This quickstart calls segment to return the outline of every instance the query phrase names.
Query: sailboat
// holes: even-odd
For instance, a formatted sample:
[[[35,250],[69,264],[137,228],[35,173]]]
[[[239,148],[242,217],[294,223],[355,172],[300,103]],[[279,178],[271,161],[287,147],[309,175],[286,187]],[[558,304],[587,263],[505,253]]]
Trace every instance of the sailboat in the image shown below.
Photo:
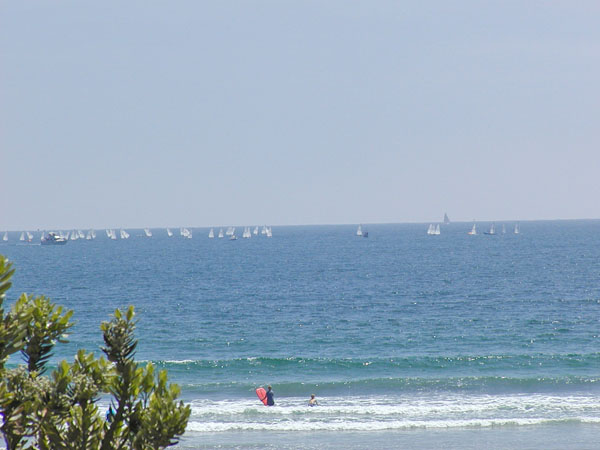
[[[264,235],[268,234],[267,233],[267,229],[266,225],[263,225],[261,230],[261,234]]]
[[[362,229],[362,225],[361,227],[360,223],[357,229],[356,234],[358,236],[362,236],[363,234]]]
[[[116,233],[114,229],[111,229],[110,232],[110,239],[113,240],[117,240],[117,238]]]
[[[213,237],[214,239],[214,231],[212,227],[209,232],[208,237],[212,239]]]
[[[506,234],[506,229],[504,223],[502,226],[502,230],[501,232],[502,234]]]
[[[254,229],[253,233],[256,237],[257,236],[259,232],[258,227],[257,225]]]
[[[218,238],[222,238],[224,237],[224,233],[222,227],[219,231],[218,236]]]
[[[70,239],[74,241],[74,240],[78,240],[79,239],[79,235],[77,231],[75,230],[74,229],[71,233],[71,235]]]
[[[439,235],[441,234],[440,225],[441,224],[437,224],[434,232],[434,235]]]
[[[191,239],[192,238],[192,234],[190,230],[186,228],[181,228],[180,231],[180,235],[185,238]]]
[[[515,224],[514,230],[514,234],[518,234],[520,233],[520,229],[519,224],[520,223]]]
[[[485,232],[484,233],[484,234],[489,235],[495,235],[496,233],[495,229],[495,225],[496,224],[492,223],[490,228],[489,231]]]
[[[444,213],[444,216],[443,223],[446,225],[450,224],[450,220],[447,214],[448,213]]]
[[[26,233],[22,232],[19,239],[21,241],[25,241],[25,234]]]
[[[468,232],[468,235],[477,235],[476,224],[473,224],[473,226],[471,230],[471,231]]]
[[[235,232],[235,228],[230,226],[227,230],[225,234],[228,236],[233,236]]]
[[[120,238],[123,239],[128,239],[130,236],[130,234],[123,229],[121,229],[120,232]]]
[[[92,234],[92,230],[89,230],[87,234],[85,239],[88,240],[92,240],[93,238]]]
[[[251,238],[251,232],[249,227],[245,227],[243,232],[242,237],[248,239],[246,238]]]
[[[85,235],[82,230],[79,230],[77,231],[79,238],[84,239],[85,237]]]
[[[109,229],[105,229],[106,234],[108,238],[111,238],[111,231]]]
[[[433,224],[430,224],[427,230],[427,234],[429,235],[433,235],[435,233],[435,229]]]
[[[272,237],[272,228],[269,226],[266,230],[266,237]]]
[[[152,237],[152,233],[149,228],[145,228],[144,231],[146,237]]]
[[[167,230],[166,229],[168,237],[172,237],[173,235],[173,233],[168,227]]]
[[[2,239],[4,242],[8,241],[8,234],[9,233],[5,232]]]

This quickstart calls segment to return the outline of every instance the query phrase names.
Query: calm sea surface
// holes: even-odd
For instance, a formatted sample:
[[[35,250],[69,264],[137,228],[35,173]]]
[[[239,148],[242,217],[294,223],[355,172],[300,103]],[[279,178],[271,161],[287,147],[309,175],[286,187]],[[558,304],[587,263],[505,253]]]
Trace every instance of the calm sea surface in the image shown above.
[[[439,236],[426,235],[427,224],[368,225],[369,238],[355,237],[356,226],[274,227],[272,239],[261,236],[234,241],[207,238],[208,229],[193,229],[193,240],[167,236],[165,229],[153,229],[153,238],[145,238],[141,230],[130,230],[129,240],[110,241],[101,229],[95,241],[77,240],[65,246],[40,246],[36,232],[33,244],[18,244],[18,232],[9,233],[9,243],[0,243],[0,252],[10,258],[17,268],[8,304],[22,292],[44,294],[75,312],[70,344],[57,348],[56,359],[71,359],[77,348],[99,351],[101,343],[100,322],[108,319],[115,309],[135,305],[138,313],[138,360],[151,361],[169,371],[170,380],[182,386],[182,396],[193,410],[181,448],[196,448],[201,446],[390,448],[397,447],[509,448],[519,446],[546,448],[595,448],[600,428],[600,221],[521,222],[521,234],[512,234],[514,223],[506,223],[507,234],[469,236],[470,223],[443,225]],[[255,387],[273,385],[276,407],[266,409],[255,396]],[[305,405],[312,392],[321,405],[312,409]]]

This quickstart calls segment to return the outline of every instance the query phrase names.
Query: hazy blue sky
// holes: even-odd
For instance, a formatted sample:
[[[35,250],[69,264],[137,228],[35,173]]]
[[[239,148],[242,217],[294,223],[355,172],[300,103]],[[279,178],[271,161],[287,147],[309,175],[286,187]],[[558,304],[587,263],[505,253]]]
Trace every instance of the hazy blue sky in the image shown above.
[[[210,1],[0,1],[0,229],[283,224],[440,221],[445,210],[453,220],[600,218],[600,2],[596,1]]]

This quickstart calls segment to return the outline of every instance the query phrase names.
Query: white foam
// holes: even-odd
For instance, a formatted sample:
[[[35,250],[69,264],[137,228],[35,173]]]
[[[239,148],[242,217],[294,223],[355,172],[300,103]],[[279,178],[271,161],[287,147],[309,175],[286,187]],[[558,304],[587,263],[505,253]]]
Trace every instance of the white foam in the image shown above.
[[[232,401],[195,401],[191,403],[192,415],[188,427],[189,431],[212,432],[238,430],[261,430],[265,429],[285,431],[332,430],[336,431],[351,430],[359,431],[422,428],[485,427],[508,425],[530,425],[566,421],[574,421],[584,423],[600,423],[600,395],[554,395],[534,394],[512,395],[474,395],[464,396],[454,394],[423,397],[349,397],[319,398],[320,405],[314,408],[308,407],[306,398],[279,398],[275,407],[264,407],[255,399]]]

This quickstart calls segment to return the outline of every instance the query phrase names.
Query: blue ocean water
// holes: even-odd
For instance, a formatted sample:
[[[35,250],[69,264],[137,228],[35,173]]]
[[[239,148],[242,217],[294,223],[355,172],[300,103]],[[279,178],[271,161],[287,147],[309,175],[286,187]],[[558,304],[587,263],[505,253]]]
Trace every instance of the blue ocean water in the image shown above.
[[[514,223],[506,223],[507,234],[468,236],[471,224],[455,223],[443,226],[440,236],[427,236],[425,224],[368,225],[369,239],[355,236],[355,226],[307,226],[274,228],[272,239],[260,236],[249,239],[208,239],[208,229],[193,229],[193,239],[168,238],[165,229],[154,229],[152,238],[145,238],[141,230],[130,230],[131,239],[111,241],[101,232],[95,241],[78,240],[61,247],[18,243],[16,231],[0,249],[17,267],[9,302],[21,292],[45,294],[76,313],[69,344],[57,348],[56,359],[71,359],[77,348],[97,350],[101,344],[100,322],[108,319],[115,309],[135,305],[138,315],[138,360],[151,361],[169,371],[170,380],[182,386],[182,395],[193,411],[182,446],[192,448],[208,443],[243,446],[254,432],[285,433],[287,446],[303,443],[307,433],[357,433],[376,447],[378,433],[384,432],[380,447],[387,447],[390,435],[398,439],[423,438],[422,430],[509,429],[543,431],[557,423],[576,433],[600,430],[600,260],[599,221],[521,222],[521,234],[512,234]],[[272,384],[277,406],[267,409],[258,402],[253,389]],[[312,392],[321,403],[316,409],[305,406]]]

